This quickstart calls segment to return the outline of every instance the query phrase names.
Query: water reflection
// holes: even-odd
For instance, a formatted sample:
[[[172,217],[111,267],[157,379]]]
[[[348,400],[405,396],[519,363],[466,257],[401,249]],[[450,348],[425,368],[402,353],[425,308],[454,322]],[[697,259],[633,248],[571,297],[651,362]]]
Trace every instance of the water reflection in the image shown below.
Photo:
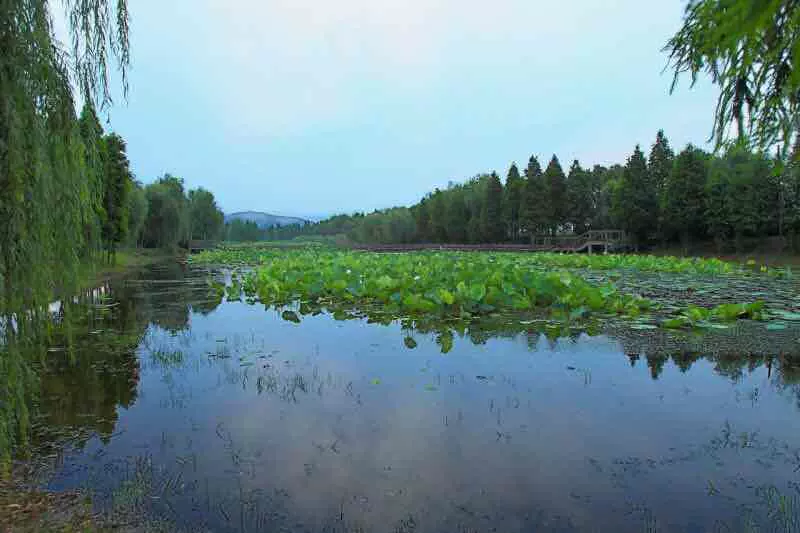
[[[596,337],[568,326],[556,333],[550,323],[503,318],[470,325],[371,320],[296,308],[300,324],[284,312],[238,302],[222,303],[223,296],[207,285],[205,274],[165,267],[136,279],[112,281],[103,297],[71,303],[58,318],[59,330],[36,372],[39,382],[36,416],[39,440],[57,440],[65,453],[49,484],[55,489],[89,485],[96,490],[98,506],[123,506],[169,518],[188,530],[239,531],[560,531],[686,531],[741,530],[749,524],[786,532],[793,513],[775,513],[779,498],[799,497],[800,370],[780,345],[735,351],[748,335],[737,330],[718,337],[668,336],[660,332],[612,330]]]

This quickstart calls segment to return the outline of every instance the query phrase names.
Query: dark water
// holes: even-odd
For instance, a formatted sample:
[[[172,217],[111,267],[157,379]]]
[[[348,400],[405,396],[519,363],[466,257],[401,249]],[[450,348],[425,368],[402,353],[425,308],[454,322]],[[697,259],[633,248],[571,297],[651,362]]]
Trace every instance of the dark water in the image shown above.
[[[800,371],[780,355],[755,358],[648,350],[641,337],[581,336],[553,341],[533,333],[484,333],[475,341],[457,336],[449,353],[443,355],[436,334],[411,333],[417,347],[410,349],[402,326],[335,320],[325,313],[294,324],[260,305],[220,301],[208,293],[205,272],[164,267],[111,285],[100,305],[87,309],[73,350],[53,348],[41,373],[41,407],[35,421],[39,443],[57,457],[49,488],[91,487],[101,508],[130,505],[189,530],[234,531],[518,532],[539,531],[798,531],[800,487]]]

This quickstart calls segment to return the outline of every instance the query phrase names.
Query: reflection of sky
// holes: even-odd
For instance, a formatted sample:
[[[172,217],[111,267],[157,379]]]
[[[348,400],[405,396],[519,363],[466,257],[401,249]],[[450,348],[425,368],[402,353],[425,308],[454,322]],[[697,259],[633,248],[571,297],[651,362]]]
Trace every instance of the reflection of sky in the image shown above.
[[[754,500],[744,480],[786,488],[793,475],[779,447],[797,437],[797,407],[774,391],[763,368],[746,375],[737,385],[715,374],[711,364],[701,360],[683,374],[670,361],[658,381],[652,380],[644,358],[633,369],[617,343],[605,338],[582,338],[578,342],[560,341],[553,349],[544,341],[532,352],[523,339],[492,339],[480,347],[458,338],[450,354],[440,354],[432,336],[416,335],[417,349],[405,350],[401,328],[334,321],[327,316],[306,317],[300,326],[281,320],[276,312],[240,304],[224,304],[210,315],[191,314],[191,330],[175,335],[153,328],[140,349],[142,364],[139,398],[134,406],[120,415],[118,435],[104,450],[103,461],[150,453],[158,464],[181,471],[186,485],[198,479],[197,500],[207,491],[234,510],[240,494],[256,494],[273,509],[284,509],[292,519],[318,528],[338,518],[369,531],[391,531],[411,514],[420,530],[453,530],[462,524],[481,530],[522,531],[541,523],[550,531],[565,523],[614,531],[641,531],[639,518],[624,515],[635,504],[646,505],[665,523],[709,525],[735,510],[728,496]],[[727,422],[736,441],[742,432],[758,433],[747,448],[712,446],[712,439],[721,437]],[[151,350],[183,350],[184,362],[172,369],[151,362]],[[188,516],[203,516],[224,525],[221,513],[191,509],[190,495],[172,504]],[[276,377],[277,391],[258,394],[258,378]],[[307,392],[296,390],[293,402],[283,389],[301,375]],[[91,464],[95,448],[67,463]],[[709,480],[722,494],[708,497]],[[196,453],[196,468],[181,459]],[[208,356],[217,352],[231,355],[226,360]]]

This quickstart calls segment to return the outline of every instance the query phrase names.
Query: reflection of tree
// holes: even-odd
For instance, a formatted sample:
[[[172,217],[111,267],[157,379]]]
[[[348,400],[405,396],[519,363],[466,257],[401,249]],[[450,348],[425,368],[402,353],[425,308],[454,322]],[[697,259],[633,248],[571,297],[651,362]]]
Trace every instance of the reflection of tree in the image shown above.
[[[172,333],[183,331],[189,328],[190,311],[195,311],[205,315],[211,313],[222,301],[222,294],[212,288],[208,283],[205,275],[198,276],[182,267],[178,262],[160,265],[158,269],[147,272],[146,282],[140,288],[138,295],[144,312],[150,322]]]
[[[108,293],[83,295],[72,302],[62,304],[56,329],[52,339],[53,351],[49,351],[38,370],[40,381],[40,396],[38,404],[41,420],[44,424],[42,438],[48,438],[67,428],[99,433],[106,440],[113,432],[117,419],[117,407],[130,407],[135,402],[139,376],[139,363],[135,351],[146,329],[147,322],[138,311],[131,291],[121,286],[119,292],[109,289]]]
[[[663,353],[656,352],[646,354],[647,365],[650,370],[651,376],[653,380],[657,380],[662,372],[665,364],[669,359],[669,356]]]
[[[681,371],[685,373],[690,369],[694,362],[701,358],[701,354],[688,350],[680,350],[672,355],[672,360]]]

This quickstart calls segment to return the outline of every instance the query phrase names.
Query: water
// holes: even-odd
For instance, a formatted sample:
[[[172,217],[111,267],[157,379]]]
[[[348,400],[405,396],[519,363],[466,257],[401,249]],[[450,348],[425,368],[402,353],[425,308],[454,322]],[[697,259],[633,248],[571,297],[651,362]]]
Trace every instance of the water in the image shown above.
[[[800,372],[780,358],[745,359],[657,353],[639,354],[643,331],[631,338],[587,335],[553,341],[537,334],[495,332],[473,340],[456,336],[451,350],[443,355],[436,334],[410,333],[417,345],[410,350],[401,324],[380,325],[358,320],[338,321],[323,313],[294,324],[260,305],[221,301],[208,294],[205,272],[163,267],[113,284],[99,307],[92,306],[71,351],[54,345],[42,370],[40,411],[35,420],[36,443],[54,459],[47,484],[51,489],[91,488],[99,508],[130,507],[166,519],[187,530],[236,531],[514,532],[609,531],[740,531],[753,530],[798,531],[800,487]]]

